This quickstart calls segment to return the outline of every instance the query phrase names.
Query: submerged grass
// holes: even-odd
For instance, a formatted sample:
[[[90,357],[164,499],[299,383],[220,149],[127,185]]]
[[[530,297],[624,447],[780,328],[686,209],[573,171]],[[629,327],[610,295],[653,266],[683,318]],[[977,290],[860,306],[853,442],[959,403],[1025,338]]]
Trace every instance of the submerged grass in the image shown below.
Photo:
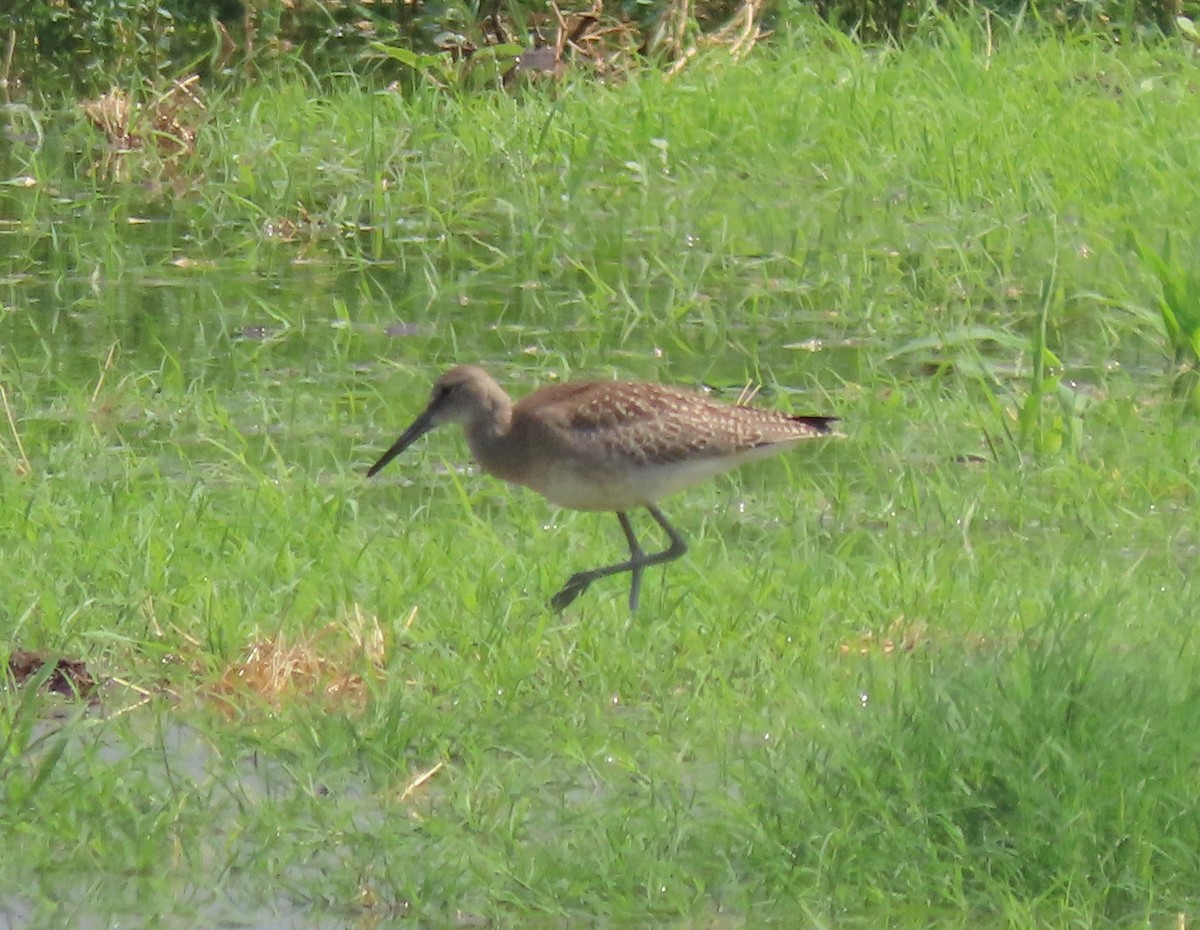
[[[610,88],[581,81],[516,99],[376,92],[351,79],[285,78],[209,101],[184,194],[87,178],[82,130],[46,120],[57,145],[6,155],[5,173],[35,180],[0,193],[0,381],[10,415],[0,421],[0,608],[14,645],[77,657],[110,682],[90,712],[13,687],[0,694],[0,885],[11,922],[48,926],[124,914],[151,923],[361,920],[695,922],[1002,926],[1174,925],[1196,911],[1200,872],[1192,726],[1200,709],[1193,635],[1197,422],[1172,391],[1177,338],[1163,331],[1155,282],[1134,241],[1196,242],[1195,121],[1181,118],[1198,80],[1193,56],[1177,49],[1008,35],[995,46],[949,25],[905,50],[866,51],[823,29],[800,33],[739,66],[702,58],[668,83],[647,75]],[[647,576],[638,617],[627,616],[621,579],[601,582],[561,617],[545,601],[572,571],[610,560],[623,543],[611,518],[569,513],[465,470],[462,441],[434,435],[373,484],[361,471],[416,410],[443,364],[486,361],[515,392],[578,372],[710,384],[732,399],[748,378],[767,384],[757,403],[842,417],[847,436],[696,489],[664,506],[693,544],[687,559]]]

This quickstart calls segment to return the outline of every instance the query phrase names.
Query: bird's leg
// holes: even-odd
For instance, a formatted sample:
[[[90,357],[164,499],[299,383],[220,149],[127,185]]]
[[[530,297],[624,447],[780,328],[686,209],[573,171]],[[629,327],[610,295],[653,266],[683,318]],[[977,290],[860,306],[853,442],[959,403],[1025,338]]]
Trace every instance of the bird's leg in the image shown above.
[[[632,577],[630,600],[630,611],[637,609],[641,578],[646,567],[678,559],[687,552],[687,543],[656,506],[646,505],[651,515],[667,534],[670,539],[669,547],[659,552],[647,554],[642,550],[635,537],[626,513],[618,512],[618,518],[630,547],[630,560],[572,575],[564,586],[551,600],[552,608],[562,610],[584,591],[597,579],[629,571]]]
[[[629,598],[629,605],[631,613],[636,611],[638,606],[641,582],[644,571],[644,564],[637,564],[644,560],[645,555],[639,544],[626,512],[618,512],[617,517],[628,543],[630,549],[631,579],[631,586]]]

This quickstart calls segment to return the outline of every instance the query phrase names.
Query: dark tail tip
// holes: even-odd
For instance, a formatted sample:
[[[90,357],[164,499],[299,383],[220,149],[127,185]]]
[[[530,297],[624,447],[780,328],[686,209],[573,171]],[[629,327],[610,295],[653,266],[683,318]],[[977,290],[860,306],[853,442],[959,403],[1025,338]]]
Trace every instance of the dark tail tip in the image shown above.
[[[792,420],[803,424],[812,428],[822,434],[827,434],[833,432],[835,425],[840,421],[840,417],[828,416],[793,416]]]

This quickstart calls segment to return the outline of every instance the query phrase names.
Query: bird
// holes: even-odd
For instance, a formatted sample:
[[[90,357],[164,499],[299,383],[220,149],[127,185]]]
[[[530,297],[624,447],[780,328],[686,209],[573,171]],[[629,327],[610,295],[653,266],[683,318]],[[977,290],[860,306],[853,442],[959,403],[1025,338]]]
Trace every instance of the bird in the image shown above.
[[[370,479],[427,432],[445,423],[462,425],[471,453],[482,470],[507,482],[528,487],[558,506],[575,510],[615,513],[629,548],[630,559],[573,574],[551,600],[551,606],[560,612],[600,578],[626,573],[631,575],[629,610],[637,612],[644,569],[678,559],[688,551],[687,542],[658,507],[658,500],[750,461],[774,455],[801,442],[834,433],[835,416],[797,416],[766,409],[722,403],[696,391],[655,383],[608,380],[570,381],[544,386],[514,402],[492,376],[480,366],[465,364],[447,370],[434,383],[425,409],[367,471]],[[666,534],[670,544],[661,551],[645,553],[633,529],[628,512],[643,507]]]

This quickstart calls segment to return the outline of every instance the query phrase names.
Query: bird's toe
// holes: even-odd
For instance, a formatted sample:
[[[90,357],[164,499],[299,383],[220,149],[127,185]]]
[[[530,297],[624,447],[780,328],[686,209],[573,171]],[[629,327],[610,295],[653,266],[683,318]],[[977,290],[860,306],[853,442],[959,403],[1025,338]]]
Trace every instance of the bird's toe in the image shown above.
[[[580,572],[571,576],[561,590],[555,594],[551,600],[551,605],[556,611],[561,611],[576,599],[579,595],[583,593],[594,579],[593,574],[586,572]]]

